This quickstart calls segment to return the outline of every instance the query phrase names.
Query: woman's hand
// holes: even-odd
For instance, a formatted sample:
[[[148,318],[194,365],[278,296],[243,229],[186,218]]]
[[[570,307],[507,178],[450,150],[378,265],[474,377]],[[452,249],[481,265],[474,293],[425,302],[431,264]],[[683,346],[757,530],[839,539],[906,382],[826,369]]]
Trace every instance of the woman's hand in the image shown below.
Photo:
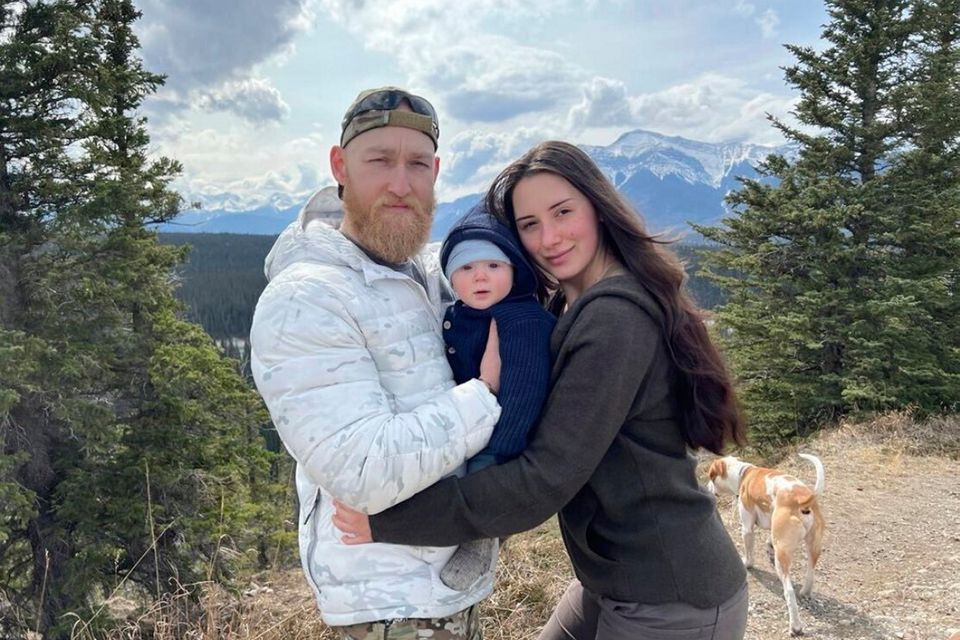
[[[488,339],[480,365],[480,379],[488,384],[494,394],[499,393],[500,383],[500,376],[501,362],[499,350],[499,341],[497,329],[496,320],[492,318],[491,321]]]
[[[334,499],[335,512],[332,518],[334,526],[345,534],[340,539],[344,544],[352,545],[369,543],[373,542],[368,515],[353,509]]]

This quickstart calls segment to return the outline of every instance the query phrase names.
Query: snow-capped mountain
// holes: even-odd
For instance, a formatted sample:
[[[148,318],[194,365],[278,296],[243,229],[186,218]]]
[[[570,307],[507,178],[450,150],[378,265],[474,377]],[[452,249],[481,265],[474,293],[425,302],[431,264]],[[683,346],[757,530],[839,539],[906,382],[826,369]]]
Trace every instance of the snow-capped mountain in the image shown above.
[[[710,143],[663,135],[649,131],[635,130],[624,134],[609,146],[582,146],[617,187],[640,211],[651,231],[689,232],[688,222],[712,224],[728,213],[723,199],[727,193],[738,188],[737,176],[756,178],[757,174],[753,167],[771,153],[788,153],[787,148],[737,143]],[[255,234],[277,234],[294,218],[308,197],[278,193],[265,195],[259,207],[237,207],[240,198],[225,193],[205,198],[205,209],[185,211],[175,222],[158,226],[159,230],[167,232],[225,232]],[[480,193],[438,204],[431,236],[433,240],[441,239],[456,220],[480,198]]]
[[[708,143],[637,130],[624,134],[611,145],[604,147],[583,147],[622,193],[637,207],[651,230],[681,232],[689,231],[688,222],[707,224],[717,223],[728,212],[723,197],[740,187],[737,177],[758,178],[754,167],[771,153],[788,153],[787,148],[737,143]]]
[[[773,149],[767,146],[739,143],[709,143],[690,140],[679,137],[670,137],[643,130],[637,130],[625,134],[608,147],[583,146],[584,150],[602,167],[608,170],[608,174],[618,186],[618,180],[640,171],[648,171],[660,178],[675,175],[692,184],[699,183],[720,187],[729,175],[747,165],[753,165],[763,160]]]
[[[233,212],[253,210],[265,207],[271,207],[277,210],[282,210],[292,208],[298,208],[304,204],[314,192],[313,188],[293,193],[289,192],[277,191],[271,193],[265,197],[243,197],[237,194],[229,192],[205,193],[194,194],[190,201],[198,202],[204,210],[213,211],[229,211]]]

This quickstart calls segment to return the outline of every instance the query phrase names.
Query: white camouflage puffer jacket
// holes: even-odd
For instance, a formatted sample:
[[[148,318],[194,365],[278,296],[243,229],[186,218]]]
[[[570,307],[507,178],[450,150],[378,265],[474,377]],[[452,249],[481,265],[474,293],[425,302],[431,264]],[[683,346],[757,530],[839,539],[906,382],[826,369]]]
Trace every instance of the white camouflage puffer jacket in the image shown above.
[[[333,497],[369,513],[380,512],[461,468],[464,461],[485,447],[500,411],[495,399],[478,379],[455,386],[444,352],[439,323],[442,313],[437,260],[418,256],[429,277],[428,293],[408,276],[375,263],[343,235],[322,222],[310,220],[317,196],[278,239],[266,260],[267,285],[257,304],[251,331],[253,376],[284,444],[297,463],[297,486],[300,503],[299,540],[301,560],[326,624],[345,625],[382,619],[448,616],[477,602],[492,592],[492,571],[469,591],[457,592],[444,587],[437,574],[455,548],[414,547],[388,544],[343,545],[331,521]]]

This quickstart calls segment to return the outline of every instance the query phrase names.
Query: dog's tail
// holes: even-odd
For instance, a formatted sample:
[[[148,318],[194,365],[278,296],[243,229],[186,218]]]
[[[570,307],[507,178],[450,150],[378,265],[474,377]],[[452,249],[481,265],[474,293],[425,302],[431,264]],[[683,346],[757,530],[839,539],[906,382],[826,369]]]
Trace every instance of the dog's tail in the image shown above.
[[[825,473],[823,464],[817,456],[811,454],[799,453],[798,455],[814,464],[816,468],[816,481],[814,489],[814,493],[819,496],[823,492],[825,485]]]

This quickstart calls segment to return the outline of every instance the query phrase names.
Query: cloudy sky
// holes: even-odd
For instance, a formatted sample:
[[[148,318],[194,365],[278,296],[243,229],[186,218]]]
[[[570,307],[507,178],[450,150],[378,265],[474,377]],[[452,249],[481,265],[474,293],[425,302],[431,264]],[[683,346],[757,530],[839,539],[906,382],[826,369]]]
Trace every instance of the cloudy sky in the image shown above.
[[[143,17],[137,27],[147,68],[168,75],[167,84],[146,106],[154,149],[182,161],[185,173],[176,185],[186,197],[214,203],[219,193],[235,193],[246,206],[260,203],[276,192],[298,196],[330,183],[328,151],[338,140],[342,112],[361,89],[388,84],[402,85],[430,99],[440,112],[441,201],[481,190],[503,166],[538,141],[554,138],[585,144],[609,144],[624,132],[639,128],[706,141],[781,142],[765,119],[766,112],[786,117],[797,94],[784,84],[781,67],[793,62],[783,43],[816,46],[827,13],[820,1],[770,0],[364,0],[138,0]]]

